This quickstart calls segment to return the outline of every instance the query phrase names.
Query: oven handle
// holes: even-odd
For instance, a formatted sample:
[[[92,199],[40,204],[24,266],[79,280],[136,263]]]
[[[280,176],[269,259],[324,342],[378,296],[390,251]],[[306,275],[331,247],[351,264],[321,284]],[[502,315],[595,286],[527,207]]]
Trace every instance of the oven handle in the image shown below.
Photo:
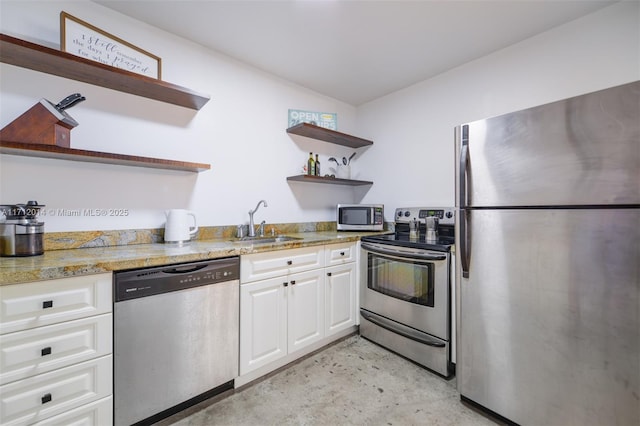
[[[407,338],[429,346],[438,347],[446,347],[445,343],[437,339],[431,337],[427,334],[393,322],[383,317],[371,313],[365,310],[361,309],[360,312],[363,318],[383,328]]]
[[[447,259],[447,256],[444,254],[424,254],[399,250],[388,249],[384,249],[365,243],[361,243],[361,248],[368,251],[379,254],[392,256],[412,259],[432,261],[443,261]]]

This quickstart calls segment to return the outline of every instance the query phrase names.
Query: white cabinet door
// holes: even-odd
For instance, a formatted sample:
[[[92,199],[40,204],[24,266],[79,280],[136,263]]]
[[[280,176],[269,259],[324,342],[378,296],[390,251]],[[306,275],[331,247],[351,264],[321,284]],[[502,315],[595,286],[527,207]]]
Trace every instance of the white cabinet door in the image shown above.
[[[305,247],[303,248],[250,254],[241,256],[241,282],[244,283],[276,277],[311,269],[320,268],[324,266],[324,247]]]
[[[6,286],[2,286],[2,297],[0,301],[0,334],[23,330],[104,313],[111,312],[112,308],[112,273],[82,276]]]
[[[325,277],[323,268],[291,275],[289,276],[288,297],[288,353],[293,352],[320,340],[324,337],[324,281]]]
[[[328,266],[338,265],[342,264],[356,261],[357,253],[357,243],[353,242],[346,242],[348,243],[331,244],[325,246],[325,258],[326,256],[325,265]]]
[[[328,336],[339,332],[356,324],[356,291],[357,287],[356,276],[356,263],[347,263],[347,264],[326,268],[327,278],[325,287],[326,313],[326,326],[325,335]]]
[[[240,285],[240,375],[245,374],[271,362],[287,354],[287,305],[286,290],[288,283],[287,277],[280,277],[248,284]]]

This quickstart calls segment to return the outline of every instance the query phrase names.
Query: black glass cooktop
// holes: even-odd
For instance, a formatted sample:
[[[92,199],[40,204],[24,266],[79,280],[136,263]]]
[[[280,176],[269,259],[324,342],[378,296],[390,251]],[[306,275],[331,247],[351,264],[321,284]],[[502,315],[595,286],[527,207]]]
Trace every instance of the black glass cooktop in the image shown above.
[[[361,237],[363,242],[381,243],[396,246],[431,250],[445,252],[449,252],[454,242],[454,238],[450,236],[439,236],[435,242],[430,241],[426,242],[426,233],[422,232],[417,239],[411,239],[408,233],[398,233],[375,236]]]

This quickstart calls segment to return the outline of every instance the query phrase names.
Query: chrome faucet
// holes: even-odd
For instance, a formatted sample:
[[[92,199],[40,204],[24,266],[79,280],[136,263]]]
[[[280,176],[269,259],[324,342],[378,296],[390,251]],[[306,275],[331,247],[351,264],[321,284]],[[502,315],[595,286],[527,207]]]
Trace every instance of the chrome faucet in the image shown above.
[[[263,203],[265,207],[268,207],[267,202],[264,200],[260,200],[256,206],[254,210],[250,210],[249,213],[250,219],[248,232],[248,236],[251,237],[255,237],[255,231],[254,220],[253,216],[257,211],[259,208],[261,203]],[[264,230],[264,225],[262,225],[261,229]],[[264,235],[264,232],[262,232],[262,235]]]

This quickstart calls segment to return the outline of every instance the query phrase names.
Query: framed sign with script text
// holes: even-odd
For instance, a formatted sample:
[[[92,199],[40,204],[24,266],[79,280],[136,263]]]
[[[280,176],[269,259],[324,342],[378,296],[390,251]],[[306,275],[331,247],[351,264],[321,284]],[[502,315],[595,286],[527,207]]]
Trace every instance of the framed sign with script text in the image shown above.
[[[161,80],[161,58],[154,55],[131,44],[92,25],[68,14],[64,11],[60,13],[61,29],[61,50],[68,53],[114,67]]]

